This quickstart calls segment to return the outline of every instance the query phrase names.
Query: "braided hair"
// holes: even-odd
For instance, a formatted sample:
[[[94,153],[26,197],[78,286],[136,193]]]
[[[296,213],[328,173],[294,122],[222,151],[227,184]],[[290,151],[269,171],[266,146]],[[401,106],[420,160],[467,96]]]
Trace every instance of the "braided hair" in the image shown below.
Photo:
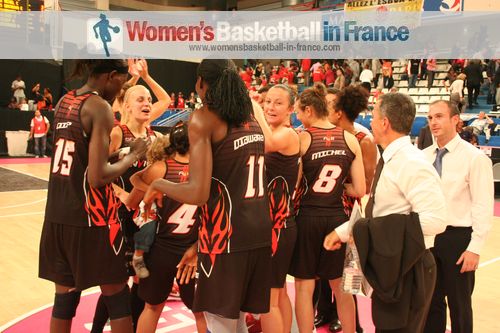
[[[238,73],[235,65],[232,60],[222,59],[205,59],[199,65],[197,71],[197,76],[201,78],[204,83],[208,84],[208,88],[203,102],[209,109],[215,113],[230,126],[238,127],[249,120],[253,111],[252,104],[245,85]]]

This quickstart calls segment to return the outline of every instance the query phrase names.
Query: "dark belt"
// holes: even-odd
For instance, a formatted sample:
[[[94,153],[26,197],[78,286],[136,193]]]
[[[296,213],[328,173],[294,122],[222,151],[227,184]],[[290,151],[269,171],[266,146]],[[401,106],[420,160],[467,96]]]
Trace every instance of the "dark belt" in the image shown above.
[[[468,231],[472,231],[472,227],[463,227],[451,226],[447,226],[446,231],[459,230]]]

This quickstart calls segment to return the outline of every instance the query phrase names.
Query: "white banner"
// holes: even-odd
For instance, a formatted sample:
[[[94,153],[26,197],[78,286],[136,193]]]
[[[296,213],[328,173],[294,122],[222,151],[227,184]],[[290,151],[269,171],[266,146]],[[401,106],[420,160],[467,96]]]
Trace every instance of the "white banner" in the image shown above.
[[[421,58],[426,56],[440,58],[500,58],[500,13],[475,12],[471,13],[364,11],[256,12],[104,12],[88,11],[82,12],[0,12],[1,59],[58,59],[138,57],[172,59],[226,58],[236,59],[261,58],[273,59],[314,58],[325,59],[342,58]]]

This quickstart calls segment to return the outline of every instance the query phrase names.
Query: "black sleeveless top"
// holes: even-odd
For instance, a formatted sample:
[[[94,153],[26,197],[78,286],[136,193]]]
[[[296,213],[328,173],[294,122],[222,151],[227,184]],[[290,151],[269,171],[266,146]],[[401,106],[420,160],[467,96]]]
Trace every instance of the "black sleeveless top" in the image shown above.
[[[208,201],[201,209],[201,223],[199,235],[199,252],[214,255],[265,247],[271,245],[271,226],[264,160],[264,136],[261,129],[255,119],[236,128],[229,128],[226,137],[218,143],[212,144],[213,165],[210,195]]]

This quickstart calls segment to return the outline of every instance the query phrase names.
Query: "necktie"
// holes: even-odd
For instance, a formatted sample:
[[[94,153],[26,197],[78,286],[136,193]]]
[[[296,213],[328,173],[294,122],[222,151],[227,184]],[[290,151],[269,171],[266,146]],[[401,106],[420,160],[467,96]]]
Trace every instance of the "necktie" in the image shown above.
[[[441,149],[436,148],[436,158],[433,164],[433,165],[441,178],[442,170],[442,162],[443,156],[449,151],[445,148]]]
[[[374,177],[371,188],[370,196],[366,206],[365,215],[368,218],[372,218],[373,216],[374,198],[377,184],[379,180],[382,170],[384,166],[384,161],[382,157],[380,157],[376,168]]]

